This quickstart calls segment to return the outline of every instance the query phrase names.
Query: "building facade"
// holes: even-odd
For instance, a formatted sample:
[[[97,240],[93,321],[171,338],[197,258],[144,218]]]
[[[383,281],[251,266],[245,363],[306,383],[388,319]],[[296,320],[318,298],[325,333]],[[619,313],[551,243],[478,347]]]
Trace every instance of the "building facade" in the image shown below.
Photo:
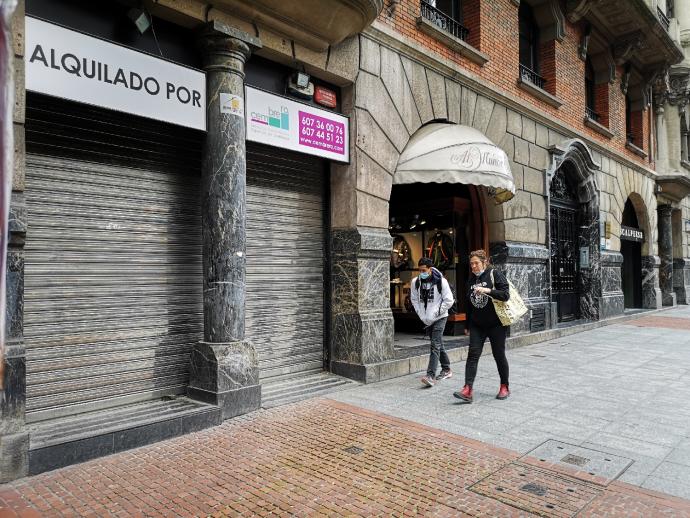
[[[323,370],[368,383],[421,370],[423,360],[396,347],[395,334],[417,329],[407,301],[414,268],[422,254],[432,258],[458,293],[464,293],[469,250],[485,247],[523,295],[531,311],[510,330],[513,337],[622,315],[626,308],[651,309],[687,301],[689,250],[683,111],[676,99],[684,57],[682,12],[643,2],[501,0],[308,2],[159,0],[140,6],[122,1],[94,7],[91,2],[28,0],[15,15],[16,159],[9,258],[9,343],[0,435],[0,473],[7,480],[213,425],[279,398],[294,379],[316,384],[333,383],[333,378],[316,379]],[[70,61],[54,63],[49,37],[39,52],[37,37],[68,30],[74,38],[95,37],[115,54],[123,49],[171,71],[164,116],[201,113],[201,127],[149,116],[127,105],[118,109],[34,87],[32,66],[70,68]],[[465,326],[462,296],[446,329],[453,335]],[[205,94],[186,85],[202,72]],[[298,128],[300,147],[288,146],[285,135]],[[146,67],[131,70],[143,77],[138,90],[147,90]]]

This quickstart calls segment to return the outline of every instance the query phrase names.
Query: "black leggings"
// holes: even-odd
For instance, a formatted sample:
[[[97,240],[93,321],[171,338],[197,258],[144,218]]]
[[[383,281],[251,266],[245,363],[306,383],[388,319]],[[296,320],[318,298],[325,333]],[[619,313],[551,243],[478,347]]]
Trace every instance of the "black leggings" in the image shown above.
[[[498,369],[501,384],[509,385],[509,368],[505,352],[506,328],[501,325],[489,328],[485,328],[470,324],[470,342],[465,373],[465,383],[472,387],[475,379],[479,360],[482,353],[484,344],[487,337],[489,338],[492,348],[492,353]]]

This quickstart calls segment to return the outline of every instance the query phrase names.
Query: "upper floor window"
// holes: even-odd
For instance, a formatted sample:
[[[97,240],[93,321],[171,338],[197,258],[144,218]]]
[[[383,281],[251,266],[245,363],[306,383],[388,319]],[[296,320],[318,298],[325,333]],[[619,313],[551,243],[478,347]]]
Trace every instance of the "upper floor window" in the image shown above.
[[[540,31],[535,19],[532,7],[527,2],[521,2],[519,9],[519,48],[520,70],[520,77],[530,82],[543,89],[546,81],[540,75]]]
[[[441,29],[462,40],[466,40],[469,32],[467,28],[462,25],[462,9],[461,0],[421,0],[421,16],[429,21]]]

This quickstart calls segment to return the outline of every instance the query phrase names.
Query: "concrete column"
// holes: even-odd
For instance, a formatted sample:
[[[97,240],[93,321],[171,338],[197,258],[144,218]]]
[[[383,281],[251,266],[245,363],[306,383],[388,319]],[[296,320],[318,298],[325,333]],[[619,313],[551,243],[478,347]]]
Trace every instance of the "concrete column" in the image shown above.
[[[660,205],[658,208],[658,242],[660,262],[659,275],[659,283],[662,295],[662,304],[665,306],[671,306],[675,305],[675,294],[673,288],[673,249],[672,224],[671,217],[673,208],[669,205]]]
[[[677,106],[667,104],[664,111],[664,121],[666,134],[666,157],[668,170],[679,170],[682,152],[682,148],[680,127],[680,114]]]
[[[224,419],[259,408],[261,397],[258,375],[258,359],[254,346],[245,340],[246,208],[246,165],[245,122],[242,114],[222,112],[221,102],[229,102],[231,96],[244,103],[244,66],[252,48],[261,47],[259,39],[215,21],[207,25],[201,34],[200,40],[207,80],[207,134],[204,148],[201,189],[204,286],[204,340],[196,345],[192,353],[189,394],[193,397],[218,405],[222,410]]]
[[[655,111],[656,117],[656,132],[657,142],[656,165],[657,171],[667,171],[669,167],[669,154],[667,138],[667,126],[664,115],[666,110],[663,106],[657,106]]]

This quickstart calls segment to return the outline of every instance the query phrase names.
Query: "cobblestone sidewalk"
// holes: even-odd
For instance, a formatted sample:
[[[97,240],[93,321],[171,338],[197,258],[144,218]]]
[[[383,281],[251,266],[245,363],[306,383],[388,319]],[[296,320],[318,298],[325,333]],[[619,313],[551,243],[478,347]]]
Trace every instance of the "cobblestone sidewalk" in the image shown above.
[[[224,423],[219,427],[0,486],[0,517],[29,516],[367,516],[559,516],[690,516],[688,501],[581,472],[416,423],[323,398],[263,411]]]

